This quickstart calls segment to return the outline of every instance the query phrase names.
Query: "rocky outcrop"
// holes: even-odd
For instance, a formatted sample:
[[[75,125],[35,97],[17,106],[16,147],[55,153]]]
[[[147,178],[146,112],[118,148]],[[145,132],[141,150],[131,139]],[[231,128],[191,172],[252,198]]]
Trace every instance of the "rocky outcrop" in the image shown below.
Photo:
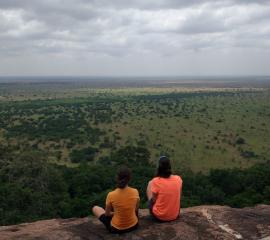
[[[116,240],[139,240],[143,239],[148,240],[189,240],[232,239],[253,239],[270,240],[270,205],[260,205],[253,208],[234,209],[224,206],[201,206],[184,209],[181,210],[181,216],[178,220],[166,223],[161,223],[153,222],[147,210],[140,210],[140,227],[133,232],[120,235],[113,235],[107,232],[103,226],[98,220],[93,218],[69,219],[58,219],[46,220],[10,226],[4,226],[0,227],[0,240],[8,239],[55,240],[66,240],[71,239],[78,240],[82,239],[89,240],[115,239]]]

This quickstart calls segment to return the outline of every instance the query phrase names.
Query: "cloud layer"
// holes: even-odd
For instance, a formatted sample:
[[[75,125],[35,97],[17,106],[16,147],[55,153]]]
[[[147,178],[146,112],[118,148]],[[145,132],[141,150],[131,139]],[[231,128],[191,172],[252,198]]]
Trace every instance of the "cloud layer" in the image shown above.
[[[244,69],[250,65],[253,69],[247,69],[247,74],[270,74],[267,61],[270,55],[270,1],[234,0],[221,1],[171,0],[137,0],[133,1],[119,0],[24,0],[5,0],[0,2],[0,74],[45,74],[49,75],[60,74],[103,75],[154,75],[158,74],[169,75],[198,74],[245,74]],[[235,63],[240,68],[236,69]]]

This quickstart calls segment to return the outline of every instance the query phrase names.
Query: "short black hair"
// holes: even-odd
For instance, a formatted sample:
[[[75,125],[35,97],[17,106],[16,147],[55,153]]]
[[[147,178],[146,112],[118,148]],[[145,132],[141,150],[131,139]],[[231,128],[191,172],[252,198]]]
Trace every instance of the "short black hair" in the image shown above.
[[[128,167],[124,166],[123,166],[118,170],[117,177],[117,187],[120,188],[125,188],[130,180],[131,178],[131,171]]]
[[[169,178],[172,173],[171,168],[170,160],[169,158],[165,156],[161,156],[159,159],[159,165],[158,167],[156,176],[158,177]]]

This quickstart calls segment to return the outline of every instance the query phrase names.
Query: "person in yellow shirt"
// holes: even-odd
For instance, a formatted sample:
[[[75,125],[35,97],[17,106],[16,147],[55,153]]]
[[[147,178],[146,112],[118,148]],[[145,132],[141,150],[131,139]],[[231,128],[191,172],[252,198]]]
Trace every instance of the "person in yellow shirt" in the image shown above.
[[[131,172],[129,168],[125,167],[121,167],[117,174],[117,188],[113,191],[109,192],[106,199],[106,205],[105,210],[101,207],[95,205],[92,209],[93,214],[100,220],[111,233],[123,233],[131,231],[138,227],[138,216],[139,202],[140,200],[138,190],[134,188],[128,186],[131,176]]]

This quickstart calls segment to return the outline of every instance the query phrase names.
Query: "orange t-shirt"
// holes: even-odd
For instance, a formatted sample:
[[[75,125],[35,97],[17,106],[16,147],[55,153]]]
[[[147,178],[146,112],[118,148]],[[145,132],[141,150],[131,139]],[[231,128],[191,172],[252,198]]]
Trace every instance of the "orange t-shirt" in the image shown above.
[[[111,223],[112,226],[120,230],[122,230],[127,229],[136,225],[138,221],[138,219],[135,212],[137,203],[140,198],[139,199],[139,194],[137,189],[129,187],[126,187],[122,189],[118,188],[113,191],[108,193],[106,201],[106,205],[111,204],[113,208],[114,214]]]
[[[156,194],[157,194],[157,198],[152,210],[155,216],[159,218],[161,220],[168,221],[175,220],[178,216],[180,212],[180,202],[182,187],[182,180],[180,176],[175,175],[171,175],[169,178],[155,177],[152,181],[151,187],[151,191]]]

